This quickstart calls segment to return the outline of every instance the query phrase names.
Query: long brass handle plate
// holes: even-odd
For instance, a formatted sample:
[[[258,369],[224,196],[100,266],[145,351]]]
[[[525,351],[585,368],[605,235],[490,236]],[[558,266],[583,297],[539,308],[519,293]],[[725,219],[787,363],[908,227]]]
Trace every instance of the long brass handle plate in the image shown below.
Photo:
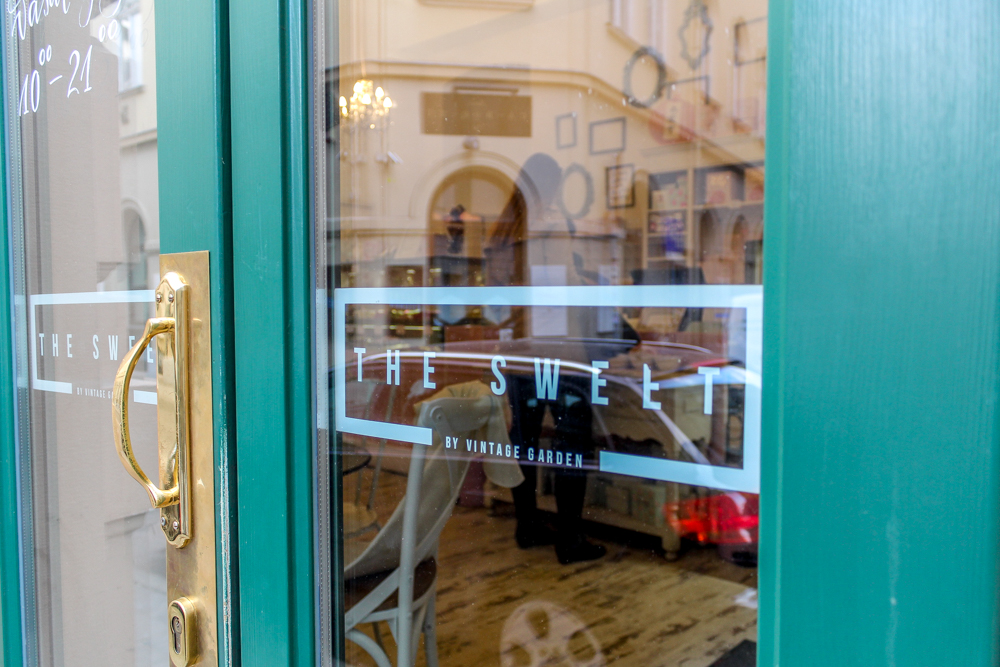
[[[118,455],[127,472],[147,491],[152,506],[161,510],[161,527],[172,547],[182,548],[190,541],[192,534],[190,492],[190,454],[188,388],[190,325],[189,287],[179,274],[171,272],[166,274],[155,291],[155,316],[147,321],[143,335],[123,358],[115,379],[112,398],[114,438]],[[144,350],[156,339],[156,368],[160,487],[153,483],[142,469],[133,452],[129,429],[128,397],[132,373]]]

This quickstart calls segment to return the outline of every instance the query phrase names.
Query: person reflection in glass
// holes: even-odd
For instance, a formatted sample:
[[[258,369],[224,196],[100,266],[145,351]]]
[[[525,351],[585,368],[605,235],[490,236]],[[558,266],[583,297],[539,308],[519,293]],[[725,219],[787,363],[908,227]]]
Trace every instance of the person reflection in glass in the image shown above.
[[[538,452],[546,410],[550,413],[556,427],[551,448],[569,455],[581,454],[586,461],[593,462],[595,448],[592,436],[593,417],[590,402],[590,379],[561,373],[555,400],[538,397],[534,375],[508,373],[507,380],[512,417],[510,433],[511,442],[520,444],[520,462],[526,481],[512,489],[517,525],[515,536],[519,547],[524,548],[554,544],[558,560],[563,564],[598,559],[606,554],[605,547],[590,542],[584,537],[582,517],[586,484],[586,469],[554,467],[554,491],[557,508],[556,529],[554,533],[543,521],[537,509],[537,463],[528,459],[528,449]],[[553,158],[540,152],[528,158],[519,173],[514,191],[491,236],[488,249],[488,278],[491,284],[524,285],[528,253],[529,230],[540,228],[545,221],[559,216],[555,203],[562,182],[562,170]],[[514,308],[507,323],[517,340],[529,340],[524,308]],[[579,345],[555,338],[531,339],[533,346],[559,346],[562,354]],[[572,229],[572,222],[563,218],[563,222]]]

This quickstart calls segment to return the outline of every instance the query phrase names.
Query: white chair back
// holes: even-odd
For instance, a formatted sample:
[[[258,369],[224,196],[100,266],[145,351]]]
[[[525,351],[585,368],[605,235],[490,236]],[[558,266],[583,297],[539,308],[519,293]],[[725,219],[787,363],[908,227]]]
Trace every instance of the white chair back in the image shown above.
[[[429,556],[437,537],[447,521],[458,498],[471,459],[459,450],[449,450],[444,447],[444,436],[457,437],[474,432],[483,426],[490,417],[488,401],[483,399],[441,398],[423,404],[417,425],[435,429],[432,446],[413,445],[407,481],[406,496],[399,502],[390,518],[364,550],[345,567],[344,578],[348,579],[394,569],[400,565],[404,548],[403,537],[407,499],[413,502],[416,542],[426,548],[415,551],[413,555],[417,564]]]

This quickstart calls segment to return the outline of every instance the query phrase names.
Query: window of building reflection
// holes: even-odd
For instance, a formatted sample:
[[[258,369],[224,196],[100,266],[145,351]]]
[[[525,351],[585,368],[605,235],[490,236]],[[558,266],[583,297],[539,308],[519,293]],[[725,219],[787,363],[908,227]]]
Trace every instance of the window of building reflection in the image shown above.
[[[328,72],[331,128],[326,141],[335,172],[331,274],[353,301],[334,305],[329,356],[344,363],[330,372],[344,405],[336,451],[341,456],[345,605],[349,663],[376,664],[372,656],[413,657],[421,664],[680,664],[706,666],[752,654],[756,635],[757,485],[759,378],[753,370],[763,256],[764,140],[767,5],[763,2],[667,0],[340,3],[338,61]],[[699,483],[643,469],[699,471]],[[608,462],[627,461],[625,473]]]

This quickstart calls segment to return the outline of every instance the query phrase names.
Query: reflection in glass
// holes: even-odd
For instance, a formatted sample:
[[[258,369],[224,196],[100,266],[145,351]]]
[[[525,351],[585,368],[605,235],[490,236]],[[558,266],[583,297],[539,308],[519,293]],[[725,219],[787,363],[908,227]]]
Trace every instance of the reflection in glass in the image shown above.
[[[759,466],[760,350],[767,2],[504,0],[423,0],[410,3],[340,2],[326,79],[329,227],[320,254],[330,291],[321,358],[330,360],[327,387],[340,475],[331,480],[343,531],[322,546],[342,555],[343,616],[349,664],[443,664],[711,665],[728,654],[752,654],[756,633],[756,578]]]
[[[27,381],[18,391],[21,529],[26,665],[165,665],[167,660],[166,551],[157,513],[123,471],[112,446],[110,399],[116,368],[150,315],[150,287],[157,282],[159,241],[154,1],[128,0],[111,3],[10,1],[5,4],[7,107],[13,249],[18,375]],[[155,468],[154,355],[149,351],[139,362],[132,385],[142,400],[131,405],[133,445],[145,469]]]

